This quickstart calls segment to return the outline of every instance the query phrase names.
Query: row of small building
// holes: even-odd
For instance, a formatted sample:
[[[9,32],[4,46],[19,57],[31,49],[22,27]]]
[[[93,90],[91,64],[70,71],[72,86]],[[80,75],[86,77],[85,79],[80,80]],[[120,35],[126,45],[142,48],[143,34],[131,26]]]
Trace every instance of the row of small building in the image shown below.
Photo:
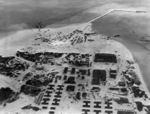
[[[72,75],[78,74],[90,76],[90,69],[83,69],[71,68],[65,67],[63,73],[65,74],[70,73]]]

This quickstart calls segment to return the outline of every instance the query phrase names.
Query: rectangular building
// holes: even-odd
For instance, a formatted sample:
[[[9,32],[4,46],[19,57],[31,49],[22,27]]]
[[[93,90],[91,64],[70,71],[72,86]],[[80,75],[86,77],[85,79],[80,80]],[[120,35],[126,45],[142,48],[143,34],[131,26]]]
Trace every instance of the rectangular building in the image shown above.
[[[94,62],[104,62],[117,63],[117,60],[116,55],[112,54],[102,53],[96,53],[95,55]]]
[[[94,71],[93,69],[93,75],[92,73],[93,78],[92,81],[92,85],[100,85],[100,81],[105,82],[106,80],[106,71],[104,70],[95,69]]]

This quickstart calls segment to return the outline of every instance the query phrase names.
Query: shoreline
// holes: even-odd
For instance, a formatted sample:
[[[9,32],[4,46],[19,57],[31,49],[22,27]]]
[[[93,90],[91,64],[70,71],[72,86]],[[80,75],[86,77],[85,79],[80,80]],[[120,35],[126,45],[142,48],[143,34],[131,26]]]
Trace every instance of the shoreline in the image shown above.
[[[139,43],[137,42],[140,41],[142,37],[149,36],[148,31],[148,27],[149,29],[147,22],[148,17],[146,18],[147,15],[143,14],[141,15],[135,14],[134,16],[130,15],[127,13],[121,14],[123,13],[112,13],[94,22],[92,22],[92,30],[100,34],[103,34],[111,38],[112,39],[121,43],[126,46],[131,53],[134,59],[134,60],[138,65],[142,75],[144,81],[149,92],[150,92],[150,72],[149,67],[150,69],[150,62],[149,64],[150,58],[150,49],[147,48],[146,45],[142,44],[143,42],[141,44]],[[119,35],[119,37],[114,37],[115,35]],[[140,22],[144,19],[144,23]],[[145,43],[149,44],[149,42],[145,42]],[[131,18],[129,17],[132,16]],[[132,14],[131,12],[130,14]],[[119,18],[118,16],[119,14]]]
[[[138,65],[140,72],[141,76],[139,76],[139,77],[142,82],[142,84],[146,87],[146,91],[147,89],[149,94],[150,94],[150,86],[149,88],[148,83],[150,83],[150,82],[147,78],[149,77],[144,75],[145,74],[143,70],[143,67],[141,63],[142,60],[139,56],[139,59],[136,55],[136,53],[134,49],[132,47],[132,50],[129,43],[128,45],[128,42],[122,38],[118,39],[113,38],[113,40],[114,40],[120,43],[126,47],[130,52],[131,53],[135,63]],[[137,45],[139,44],[134,44]]]
[[[143,55],[142,53],[143,49],[142,52],[140,49],[142,49],[142,45],[140,48],[138,47],[138,48],[136,47],[138,46],[140,46],[140,45],[133,42],[129,42],[127,39],[123,38],[116,38],[112,37],[112,40],[116,41],[120,43],[126,47],[132,55],[134,62],[138,65],[140,72],[141,76],[140,76],[142,80],[141,80],[149,92],[150,94],[150,86],[148,86],[149,81],[150,83],[150,77],[148,80],[148,75],[145,76],[145,74],[143,70],[143,66],[140,64],[144,63],[142,61],[143,58],[138,57],[138,54]],[[70,30],[71,28],[72,30],[75,26],[74,24],[73,28],[71,27],[73,26],[68,26],[59,28],[58,30],[51,28],[46,28],[44,29],[49,29],[54,32],[54,31],[58,31],[64,29],[68,27],[70,27]],[[26,33],[28,31],[29,34],[34,34],[29,30],[25,30]],[[20,31],[18,33],[20,32],[21,33],[25,31]],[[137,48],[135,49],[132,47],[135,47]],[[10,39],[9,35],[8,37],[5,38],[8,38],[9,37]],[[1,39],[1,41],[3,40],[5,39]],[[97,33],[101,34],[100,32]],[[139,49],[137,51],[136,49],[137,49]],[[35,29],[34,31],[36,31]]]

